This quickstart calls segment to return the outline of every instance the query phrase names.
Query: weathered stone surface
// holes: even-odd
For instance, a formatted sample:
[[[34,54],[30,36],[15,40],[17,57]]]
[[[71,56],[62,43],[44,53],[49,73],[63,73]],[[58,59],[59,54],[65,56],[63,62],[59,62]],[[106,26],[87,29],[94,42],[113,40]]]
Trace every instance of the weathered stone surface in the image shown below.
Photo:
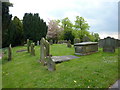
[[[28,38],[27,41],[27,51],[30,52],[30,43]]]
[[[8,48],[8,60],[9,62],[12,58],[12,52],[11,43]]]
[[[51,57],[54,63],[55,62],[56,63],[57,62],[61,62],[66,61],[77,58],[81,58],[76,56],[70,55],[66,55],[68,56],[53,56]]]
[[[21,52],[28,51],[26,49],[24,50],[19,50],[15,52]]]
[[[76,43],[80,43],[80,39],[79,38],[75,38],[74,41],[74,45]]]
[[[31,55],[35,56],[35,48],[34,50],[35,44],[33,43],[31,43]]]
[[[53,40],[51,40],[49,42],[51,46],[53,44]]]
[[[37,42],[37,46],[39,46],[40,45],[38,40]]]
[[[40,42],[41,43],[40,48],[40,60],[43,65],[46,65],[47,61],[46,63],[46,57],[49,56],[50,50],[50,46],[48,41],[43,38],[42,38]]]
[[[75,50],[75,54],[78,55],[85,55],[90,54],[94,52],[97,52],[98,50],[98,43],[96,42],[81,42],[83,43],[78,43],[74,44]]]
[[[67,44],[67,47],[71,48],[71,41],[69,40]]]
[[[52,56],[47,56],[47,66],[49,71],[55,71],[56,70],[55,61],[54,63],[51,57]]]
[[[104,38],[103,51],[104,52],[115,52],[116,42],[114,38],[108,37],[106,38]]]

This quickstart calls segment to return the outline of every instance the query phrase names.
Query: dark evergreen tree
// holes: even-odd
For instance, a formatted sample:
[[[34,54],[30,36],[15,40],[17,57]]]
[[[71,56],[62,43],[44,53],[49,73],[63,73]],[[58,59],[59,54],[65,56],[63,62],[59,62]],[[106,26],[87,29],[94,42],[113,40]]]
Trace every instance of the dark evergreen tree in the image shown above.
[[[11,21],[12,16],[13,15],[9,14],[9,7],[13,5],[12,4],[8,2],[2,2],[2,47],[5,47],[9,45],[8,42],[8,28]]]
[[[23,27],[22,23],[19,19],[19,18],[15,16],[13,20],[11,22],[8,29],[8,43],[11,44],[12,44],[12,46],[22,45],[24,42],[23,31]]]
[[[35,42],[36,42],[42,38],[42,37],[46,37],[48,26],[47,28],[46,22],[44,22],[42,18],[41,20],[38,13],[37,13],[33,15],[32,13],[25,13],[24,17],[23,18],[23,28],[25,40],[29,39],[34,41]]]

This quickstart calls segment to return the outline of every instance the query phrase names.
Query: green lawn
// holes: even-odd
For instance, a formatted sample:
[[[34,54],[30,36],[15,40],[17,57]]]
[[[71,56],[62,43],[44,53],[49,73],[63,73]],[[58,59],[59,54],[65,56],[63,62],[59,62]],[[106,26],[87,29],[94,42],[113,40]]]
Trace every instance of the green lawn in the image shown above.
[[[85,56],[79,56],[80,58],[75,59],[57,64],[56,65],[56,71],[51,72],[47,70],[47,67],[40,65],[42,64],[38,62],[40,57],[40,47],[38,46],[35,47],[35,50],[36,56],[31,56],[30,53],[24,52],[15,53],[18,50],[26,49],[26,47],[20,46],[18,47],[14,47],[13,50],[13,60],[8,62],[6,59],[6,57],[3,58],[2,71],[2,84],[3,88],[107,88],[112,84],[118,79],[118,51],[117,49],[115,53],[105,53],[100,49],[99,48],[99,52],[89,55]],[[66,45],[62,44],[53,44],[55,45],[51,45],[51,48],[50,53],[54,56],[73,55],[74,55],[74,48],[67,48]]]

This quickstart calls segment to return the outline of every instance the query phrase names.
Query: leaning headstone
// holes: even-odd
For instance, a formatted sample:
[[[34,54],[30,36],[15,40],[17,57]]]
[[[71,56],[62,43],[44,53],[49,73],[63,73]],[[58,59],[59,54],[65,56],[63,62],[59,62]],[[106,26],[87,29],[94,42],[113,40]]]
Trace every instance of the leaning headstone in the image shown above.
[[[55,71],[56,70],[55,63],[54,61],[53,63],[53,59],[52,61],[51,56],[47,56],[47,66],[49,71]]]
[[[12,52],[11,43],[8,48],[8,60],[9,62],[12,58]]]
[[[116,47],[115,43],[115,39],[110,37],[108,37],[103,40],[105,40],[103,46],[103,52],[115,52],[115,47]]]
[[[31,43],[31,55],[35,56],[35,47],[34,49],[35,45],[34,43]]]
[[[37,41],[37,46],[39,46],[39,41]]]
[[[40,60],[42,64],[43,62],[43,65],[46,65],[46,60],[45,60],[48,55],[49,57],[49,53],[50,47],[49,42],[43,38],[42,38],[40,42],[41,43],[40,48],[41,46],[40,51]]]
[[[74,41],[74,45],[76,43],[80,43],[80,39],[79,38],[75,38]]]
[[[27,41],[27,51],[30,52],[30,42],[28,38]]]
[[[71,41],[69,40],[67,44],[67,47],[71,48]]]

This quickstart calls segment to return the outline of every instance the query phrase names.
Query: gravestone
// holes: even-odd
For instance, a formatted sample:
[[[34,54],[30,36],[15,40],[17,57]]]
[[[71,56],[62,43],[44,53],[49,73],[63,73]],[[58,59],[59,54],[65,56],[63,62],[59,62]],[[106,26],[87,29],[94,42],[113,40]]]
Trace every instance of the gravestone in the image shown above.
[[[67,43],[67,40],[64,40],[64,43]]]
[[[80,39],[79,38],[75,38],[74,41],[74,45],[76,43],[80,43]]]
[[[54,63],[51,57],[51,56],[47,56],[46,60],[47,58],[47,66],[49,71],[55,71],[56,70],[55,61]]]
[[[101,48],[103,48],[104,40],[105,39],[100,39],[98,42],[98,46]]]
[[[103,51],[104,52],[115,52],[115,46],[116,48],[115,39],[114,38],[108,37],[106,38],[104,38]]]
[[[39,46],[39,41],[37,41],[37,46]]]
[[[56,63],[66,61],[77,58],[81,58],[76,56],[70,55],[66,55],[68,56],[53,56],[51,57],[54,63],[55,62]]]
[[[8,48],[8,61],[11,61],[12,57],[12,52],[11,43]]]
[[[71,48],[71,41],[69,40],[67,44],[67,47]]]
[[[51,46],[53,44],[53,40],[51,40],[49,42]]]
[[[35,45],[34,43],[31,43],[31,55],[35,56],[35,47],[34,49]]]
[[[28,54],[30,51],[30,42],[28,38],[27,40],[27,48]]]
[[[40,62],[44,65],[46,65],[47,61],[46,63],[46,57],[49,56],[49,51],[50,53],[49,48],[50,50],[49,42],[43,38],[42,38],[40,42],[41,46],[40,44]]]

